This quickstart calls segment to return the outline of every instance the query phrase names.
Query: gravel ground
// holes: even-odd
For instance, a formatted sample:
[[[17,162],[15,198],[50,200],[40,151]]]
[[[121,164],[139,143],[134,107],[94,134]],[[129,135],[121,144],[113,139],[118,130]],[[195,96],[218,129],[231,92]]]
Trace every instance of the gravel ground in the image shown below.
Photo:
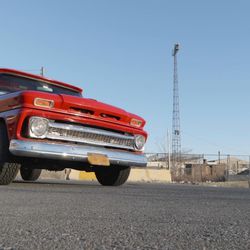
[[[220,188],[182,185],[138,184],[129,183],[119,187],[103,187],[94,182],[93,183],[72,181],[42,181],[34,183],[17,182],[7,186],[0,186],[0,249],[117,249],[246,249],[250,249],[250,191],[246,189]]]

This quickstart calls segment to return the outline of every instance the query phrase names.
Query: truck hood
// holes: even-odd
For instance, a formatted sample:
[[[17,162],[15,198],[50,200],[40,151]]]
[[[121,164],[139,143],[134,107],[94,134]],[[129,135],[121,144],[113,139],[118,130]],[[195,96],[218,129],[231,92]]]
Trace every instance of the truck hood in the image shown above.
[[[51,111],[63,113],[80,117],[83,117],[101,121],[104,122],[117,124],[135,128],[138,129],[142,129],[145,125],[145,120],[137,115],[127,112],[124,110],[108,104],[103,103],[93,99],[67,95],[61,94],[53,94],[41,92],[31,91],[24,91],[20,92],[12,93],[11,96],[13,96],[17,103],[22,102],[22,106],[32,108],[41,109],[45,108],[34,106],[34,101],[36,98],[40,98],[54,101],[54,107],[50,108]],[[141,121],[141,125],[139,128],[131,125],[131,120],[134,119]]]
[[[142,121],[142,128],[145,124],[145,120],[138,116],[134,114],[127,112],[126,111],[122,109],[93,99],[77,97],[73,96],[65,95],[60,95],[62,99],[62,101],[61,108],[70,112],[85,116],[91,117],[96,119],[105,120],[107,121],[121,124],[122,123],[123,123],[129,126],[132,119],[136,119]]]

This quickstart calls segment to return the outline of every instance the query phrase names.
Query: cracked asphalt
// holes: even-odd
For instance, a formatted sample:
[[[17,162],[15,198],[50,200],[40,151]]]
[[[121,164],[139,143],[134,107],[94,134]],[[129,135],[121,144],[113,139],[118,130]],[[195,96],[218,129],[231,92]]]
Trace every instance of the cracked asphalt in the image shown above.
[[[219,188],[182,185],[171,185],[139,183],[129,183],[119,187],[104,187],[94,182],[87,182],[42,180],[34,183],[16,182],[8,186],[0,186],[0,249],[98,249],[231,249],[250,249],[250,189]]]

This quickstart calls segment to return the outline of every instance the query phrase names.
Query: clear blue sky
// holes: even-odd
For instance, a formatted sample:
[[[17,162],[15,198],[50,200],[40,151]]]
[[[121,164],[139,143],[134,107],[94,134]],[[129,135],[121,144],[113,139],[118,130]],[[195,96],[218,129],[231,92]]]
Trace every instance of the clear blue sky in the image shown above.
[[[250,97],[250,1],[246,0],[177,1],[159,0],[82,0],[45,0],[41,1],[23,0],[1,0],[1,40],[0,67],[6,67],[38,73],[41,66],[45,66],[47,77],[75,84],[83,88],[86,96],[115,105],[142,116],[147,120],[146,129],[150,135],[146,149],[149,152],[158,152],[165,141],[167,129],[171,130],[172,118],[172,90],[173,60],[171,53],[174,43],[178,42],[182,45],[178,58],[182,143],[183,148],[196,153],[216,153],[219,149],[222,153],[239,154],[250,154]]]

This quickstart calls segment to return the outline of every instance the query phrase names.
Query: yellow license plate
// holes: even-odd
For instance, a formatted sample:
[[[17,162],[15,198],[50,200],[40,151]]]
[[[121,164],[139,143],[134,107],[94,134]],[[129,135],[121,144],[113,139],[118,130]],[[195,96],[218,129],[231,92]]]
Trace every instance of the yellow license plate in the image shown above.
[[[89,153],[88,156],[88,161],[91,165],[104,166],[110,166],[110,162],[108,157],[105,155],[99,154]]]

